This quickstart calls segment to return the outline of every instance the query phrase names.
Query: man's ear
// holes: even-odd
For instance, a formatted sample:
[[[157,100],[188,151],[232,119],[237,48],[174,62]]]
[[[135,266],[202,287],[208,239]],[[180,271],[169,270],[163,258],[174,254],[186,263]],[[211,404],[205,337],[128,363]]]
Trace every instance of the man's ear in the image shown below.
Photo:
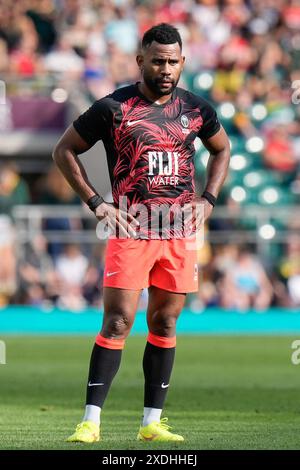
[[[144,63],[144,59],[143,55],[139,54],[136,57],[136,61],[138,66],[141,71]]]
[[[185,56],[182,56],[182,70],[184,68],[185,62]]]

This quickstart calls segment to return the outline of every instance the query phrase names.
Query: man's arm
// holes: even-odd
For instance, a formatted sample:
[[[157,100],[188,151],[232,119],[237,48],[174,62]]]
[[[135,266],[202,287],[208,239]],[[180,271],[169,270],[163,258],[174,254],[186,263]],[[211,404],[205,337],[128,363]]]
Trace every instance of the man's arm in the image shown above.
[[[98,194],[96,190],[90,182],[83,166],[78,157],[78,155],[85,152],[92,147],[84,141],[72,125],[70,125],[55,146],[52,156],[54,161],[70,185],[85,203],[94,195]]]
[[[222,127],[221,127],[219,131],[211,137],[207,139],[201,138],[204,145],[210,153],[207,169],[207,179],[205,189],[209,194],[201,196],[196,196],[191,205],[193,209],[192,213],[186,218],[185,222],[188,227],[191,222],[195,224],[196,230],[199,230],[203,223],[208,219],[212,212],[214,204],[213,198],[217,198],[223,184],[227,175],[230,157],[230,144],[226,133]],[[198,207],[198,212],[195,217],[194,207]],[[190,210],[190,205],[188,205],[186,210]]]
[[[219,131],[214,135],[210,138],[206,140],[202,139],[204,145],[210,153],[207,168],[207,179],[206,183],[205,190],[212,194],[213,196],[217,197],[222,187],[227,175],[229,165],[230,157],[230,147],[229,140],[226,133],[222,126]]]
[[[98,194],[97,190],[91,184],[84,168],[77,155],[86,152],[86,151],[93,146],[84,141],[72,125],[70,125],[58,142],[53,152],[53,159],[60,170],[72,188],[81,198],[85,203],[92,197]],[[94,211],[96,217],[100,220],[106,219],[109,226],[114,230],[117,225],[121,234],[125,236],[135,236],[136,232],[133,228],[139,225],[132,215],[118,209],[112,203],[108,203],[103,201]],[[127,220],[134,226],[128,225]]]

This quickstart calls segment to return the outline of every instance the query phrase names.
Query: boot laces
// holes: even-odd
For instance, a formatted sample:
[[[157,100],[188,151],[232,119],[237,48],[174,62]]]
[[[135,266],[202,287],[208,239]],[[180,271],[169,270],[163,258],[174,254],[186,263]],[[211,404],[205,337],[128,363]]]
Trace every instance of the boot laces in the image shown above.
[[[168,420],[168,418],[166,417],[161,419],[159,425],[163,430],[168,431],[169,431],[170,428],[171,430],[171,426],[167,424]]]

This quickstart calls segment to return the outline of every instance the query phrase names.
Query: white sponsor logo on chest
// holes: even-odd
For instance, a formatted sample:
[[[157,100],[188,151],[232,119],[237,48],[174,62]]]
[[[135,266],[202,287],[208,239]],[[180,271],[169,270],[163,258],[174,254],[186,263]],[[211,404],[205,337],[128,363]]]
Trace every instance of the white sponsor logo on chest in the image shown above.
[[[179,165],[178,161],[179,157],[179,153],[170,151],[166,152],[156,151],[149,151],[148,154],[149,170],[148,175],[154,177],[149,180],[157,185],[177,185],[179,180],[178,176],[179,172]]]

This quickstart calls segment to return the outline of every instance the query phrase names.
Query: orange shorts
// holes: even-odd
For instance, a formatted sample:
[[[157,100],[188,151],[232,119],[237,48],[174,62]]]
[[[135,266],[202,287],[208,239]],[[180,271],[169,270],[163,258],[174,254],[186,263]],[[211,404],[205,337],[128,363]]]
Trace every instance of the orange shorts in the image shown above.
[[[110,238],[108,242],[106,250],[106,257],[103,286],[135,290],[146,288],[152,285],[165,290],[180,293],[185,293],[198,291],[198,271],[196,249],[191,249],[191,240],[185,239],[148,240],[142,239],[124,239]]]

